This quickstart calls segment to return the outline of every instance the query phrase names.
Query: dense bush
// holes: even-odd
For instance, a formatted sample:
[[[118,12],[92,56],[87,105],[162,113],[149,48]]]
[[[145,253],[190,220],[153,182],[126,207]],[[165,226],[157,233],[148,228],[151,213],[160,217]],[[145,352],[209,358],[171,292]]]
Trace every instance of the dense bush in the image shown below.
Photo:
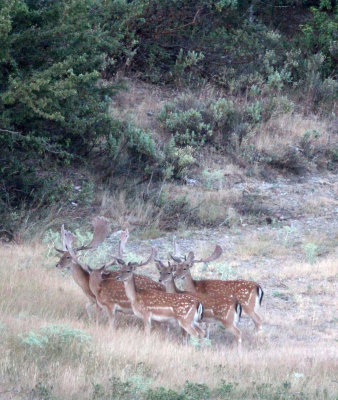
[[[116,159],[129,159],[134,161],[134,169],[142,168],[145,162],[152,162],[156,157],[153,139],[140,129],[116,121],[109,114],[111,98],[119,87],[115,85],[103,85],[99,79],[107,66],[107,54],[118,54],[122,45],[118,40],[112,42],[109,28],[104,26],[105,16],[104,2],[94,2],[90,0],[50,1],[11,0],[0,4],[1,17],[0,22],[1,42],[0,67],[0,165],[1,192],[0,197],[0,213],[8,214],[8,210],[18,209],[25,203],[31,206],[38,207],[50,204],[66,196],[62,168],[66,171],[68,166],[86,163],[95,155],[101,155],[103,166],[109,170],[108,175],[114,173],[119,163]],[[111,165],[111,160],[115,160],[113,169]],[[118,9],[120,4],[114,3]]]
[[[281,1],[253,2],[246,0],[164,0],[56,0],[0,0],[0,214],[7,217],[3,225],[10,225],[24,205],[36,209],[48,206],[68,196],[72,181],[67,179],[68,167],[75,168],[86,165],[99,170],[101,179],[111,182],[113,177],[129,174],[167,178],[185,176],[187,169],[196,164],[195,150],[209,143],[223,150],[237,148],[252,128],[285,107],[293,107],[287,96],[288,92],[296,92],[308,111],[327,114],[333,112],[337,96],[336,70],[337,58],[337,8],[330,0],[304,1],[289,0],[281,7]],[[102,78],[117,77],[128,73],[161,85],[170,83],[176,87],[204,87],[209,81],[223,91],[208,101],[197,99],[186,101],[177,100],[167,105],[161,116],[163,126],[172,139],[159,149],[150,134],[132,123],[118,121],[109,111],[113,95],[122,88],[117,79],[106,82]]]

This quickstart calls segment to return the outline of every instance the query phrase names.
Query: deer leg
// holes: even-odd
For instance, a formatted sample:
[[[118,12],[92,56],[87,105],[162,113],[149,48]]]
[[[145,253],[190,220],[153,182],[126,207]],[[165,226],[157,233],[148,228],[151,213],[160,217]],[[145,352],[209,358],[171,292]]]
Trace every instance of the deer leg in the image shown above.
[[[194,337],[199,338],[199,334],[195,327],[191,324],[190,324],[185,321],[186,322],[180,321],[178,321],[180,326],[189,334]]]
[[[186,344],[188,343],[188,334],[186,330],[180,325],[182,335],[183,339],[183,343]]]
[[[262,323],[262,318],[260,316],[257,312],[253,311],[253,312],[249,314],[253,321],[255,325],[255,330],[260,332]]]
[[[262,318],[260,316],[256,311],[256,308],[259,307],[258,299],[256,295],[255,293],[255,295],[251,295],[249,302],[245,305],[242,304],[242,308],[245,313],[250,316],[253,321],[255,325],[255,330],[258,331],[261,329],[262,322]]]
[[[210,325],[209,323],[205,323],[206,327],[206,335],[207,339],[210,339]]]
[[[201,327],[199,324],[195,323],[194,325],[193,323],[193,326],[196,330],[198,332],[199,338],[204,338],[206,337],[206,333],[205,332]]]
[[[147,335],[149,336],[151,332],[151,326],[152,320],[151,322],[151,317],[149,317],[144,319],[144,328]]]
[[[88,301],[90,302],[87,302],[85,307],[86,309],[87,315],[90,321],[92,318],[92,316],[90,310],[91,307],[94,303],[92,301]]]
[[[105,307],[107,311],[111,326],[114,330],[115,326],[116,307],[114,304],[114,307],[106,306]]]
[[[240,350],[241,346],[241,341],[242,343],[241,335],[241,331],[234,325],[229,323],[229,322],[222,320],[221,322],[224,327],[229,331],[232,332],[236,339],[237,343],[237,346]]]
[[[96,326],[98,326],[99,321],[99,317],[102,313],[102,308],[98,305],[100,304],[96,303]]]

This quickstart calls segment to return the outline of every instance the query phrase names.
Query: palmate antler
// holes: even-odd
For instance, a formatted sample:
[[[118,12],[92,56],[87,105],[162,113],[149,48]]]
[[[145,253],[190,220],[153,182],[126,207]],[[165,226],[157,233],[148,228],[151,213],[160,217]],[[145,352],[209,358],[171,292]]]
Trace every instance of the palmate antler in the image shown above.
[[[198,260],[194,260],[193,258],[193,263],[201,263],[199,262],[207,263],[213,261],[217,259],[221,256],[223,251],[220,245],[216,245],[214,250],[212,254],[208,257],[203,259]],[[193,255],[194,257],[194,254],[195,253],[191,252]],[[189,254],[188,257],[189,259]]]
[[[128,265],[129,266],[133,266],[134,268],[141,267],[148,264],[149,263],[156,257],[157,251],[153,246],[151,252],[151,253],[147,259],[141,262],[129,262],[127,263],[123,260],[119,258],[117,258],[115,259],[118,264],[122,266]]]
[[[111,278],[110,275],[111,275],[111,271],[107,271],[106,268],[111,265],[116,264],[118,264],[120,268],[120,271],[127,268],[132,268],[130,269],[134,270],[139,267],[141,267],[151,262],[156,255],[157,253],[156,249],[152,247],[152,250],[150,255],[145,261],[141,262],[129,262],[127,263],[122,259],[118,257],[115,257],[113,261],[108,264],[105,265],[104,268],[101,273],[101,277],[106,280],[109,279],[116,279],[116,277]]]
[[[112,258],[112,260],[104,265],[104,269],[106,270],[109,267],[118,263],[118,259],[119,260],[121,264],[123,261],[122,257],[123,258],[125,247],[129,238],[129,232],[128,227],[126,230],[121,232],[119,243],[118,254],[117,256],[113,255]],[[108,272],[110,271],[105,271]]]
[[[66,237],[65,235],[66,231],[64,225],[64,223],[61,227],[61,235],[62,249],[59,249],[55,246],[54,245],[55,250],[61,253],[64,253],[68,251],[67,248]],[[72,247],[72,243],[75,238],[76,238],[75,235],[71,234],[71,232],[68,232],[68,246]]]
[[[98,216],[93,219],[92,223],[94,230],[92,241],[87,245],[85,245],[75,249],[75,251],[77,251],[96,248],[103,242],[110,232],[110,224],[108,220],[104,217],[100,216]]]
[[[55,247],[58,252],[64,253],[70,249],[74,250],[76,252],[82,250],[90,249],[94,249],[98,247],[106,238],[110,232],[110,224],[106,217],[98,216],[93,219],[92,223],[94,230],[93,237],[90,243],[86,245],[77,248],[73,248],[72,244],[76,236],[69,231],[65,231],[64,225],[62,225],[61,230],[61,234],[62,250]]]
[[[76,252],[72,247],[72,244],[73,240],[75,237],[70,231],[64,230],[64,240],[66,249],[71,257],[74,263],[77,264],[83,269],[88,272],[90,272],[93,270],[89,267],[90,266],[79,261],[77,257]]]
[[[170,254],[170,256],[174,261],[178,263],[182,263],[184,262],[192,266],[195,263],[202,263],[200,262],[207,263],[213,261],[217,259],[221,256],[223,251],[220,245],[216,245],[214,250],[212,254],[208,257],[197,260],[195,260],[195,256],[193,251],[189,251],[188,256],[183,257],[185,258],[183,259],[175,254]],[[178,247],[175,240],[174,241],[174,252],[176,253]]]

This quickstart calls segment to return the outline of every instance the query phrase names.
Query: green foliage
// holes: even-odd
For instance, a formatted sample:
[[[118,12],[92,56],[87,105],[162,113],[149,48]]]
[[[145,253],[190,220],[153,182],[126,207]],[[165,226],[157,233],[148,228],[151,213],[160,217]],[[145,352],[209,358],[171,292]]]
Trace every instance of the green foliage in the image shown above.
[[[246,123],[251,123],[254,110],[250,112],[245,112],[240,106],[236,106],[233,101],[225,98],[211,99],[197,99],[188,93],[177,97],[174,101],[165,104],[160,114],[159,118],[162,123],[164,128],[172,135],[173,140],[172,145],[181,147],[197,149],[208,143],[214,144],[220,147],[226,147],[232,144],[234,134],[235,140],[241,142],[246,133]]]
[[[187,174],[190,167],[196,163],[196,159],[194,155],[195,151],[194,147],[190,145],[183,148],[180,147],[175,144],[175,139],[171,137],[171,139],[164,149],[164,154],[163,163],[161,167],[163,177],[166,179],[175,178],[184,178]]]
[[[318,256],[318,245],[317,245],[314,243],[306,243],[304,246],[304,252],[307,260],[311,265],[315,264],[317,256]]]
[[[338,28],[338,11],[337,6],[333,9],[330,1],[321,1],[319,8],[313,7],[311,8],[312,18],[308,23],[302,26],[303,38],[303,43],[306,49],[314,54],[322,53],[324,57],[323,64],[321,72],[326,76],[330,74],[332,70],[336,69],[336,62],[338,54],[337,34]]]
[[[202,172],[202,182],[206,188],[211,189],[216,189],[221,190],[223,187],[224,176],[224,172],[221,170],[214,170],[204,169]]]
[[[210,126],[204,122],[201,113],[195,109],[171,111],[162,111],[161,117],[165,124],[166,129],[174,136],[176,144],[180,146],[192,146],[197,148],[205,143],[211,134]]]
[[[91,337],[80,330],[74,329],[67,326],[59,325],[48,325],[37,332],[31,331],[20,336],[21,344],[25,347],[27,354],[39,360],[43,363],[59,358],[64,360],[66,359],[72,362],[76,361],[87,347],[91,340]]]
[[[35,0],[1,0],[0,6],[0,215],[5,229],[16,228],[21,224],[27,209],[46,210],[54,204],[65,207],[72,203],[89,208],[95,200],[94,177],[78,193],[74,192],[70,170],[89,166],[100,171],[100,179],[111,184],[114,177],[124,176],[128,182],[131,174],[167,179],[184,178],[196,163],[200,148],[208,144],[230,153],[242,146],[243,139],[261,123],[278,114],[292,112],[295,104],[288,98],[300,96],[309,110],[318,113],[333,113],[338,92],[336,76],[337,46],[337,8],[331,0],[321,0],[309,2],[289,1],[273,0],[269,3],[232,0],[130,0],[61,0],[55,1]],[[160,147],[149,132],[131,123],[119,121],[111,115],[112,99],[122,85],[113,80],[102,80],[120,75],[131,74],[160,85],[171,84],[177,88],[190,87],[205,89],[210,84],[221,89],[218,94],[206,99],[184,95],[164,106],[159,119],[171,140]],[[294,162],[297,172],[305,169],[307,159],[316,157],[319,150],[308,145],[313,139],[297,144],[307,153],[304,157],[287,148],[276,155],[271,154],[249,155],[255,160],[285,169]],[[336,158],[336,149],[325,152],[333,163]],[[304,25],[296,26],[300,19]]]
[[[57,398],[53,396],[53,386],[44,384],[43,382],[39,381],[35,386],[32,391],[34,396],[40,400],[57,400]]]
[[[56,202],[65,195],[64,179],[58,170],[74,164],[82,164],[95,154],[101,154],[103,166],[109,169],[112,157],[123,160],[142,160],[141,164],[134,169],[144,168],[145,161],[153,162],[155,157],[155,145],[153,140],[146,132],[115,120],[109,114],[110,99],[119,87],[113,84],[103,85],[99,80],[107,67],[115,64],[112,60],[113,55],[127,56],[128,51],[118,40],[125,37],[125,30],[112,41],[105,1],[77,0],[52,2],[23,0],[11,0],[1,4],[0,30],[1,34],[0,75],[0,173],[2,188],[0,195],[0,214],[8,214],[8,210],[16,210],[25,203],[36,208],[47,206]],[[74,202],[87,205],[93,200],[93,189],[90,182]],[[124,15],[128,6],[122,2],[114,2],[108,7],[112,13],[114,8]],[[13,219],[9,219],[8,226],[13,225]]]

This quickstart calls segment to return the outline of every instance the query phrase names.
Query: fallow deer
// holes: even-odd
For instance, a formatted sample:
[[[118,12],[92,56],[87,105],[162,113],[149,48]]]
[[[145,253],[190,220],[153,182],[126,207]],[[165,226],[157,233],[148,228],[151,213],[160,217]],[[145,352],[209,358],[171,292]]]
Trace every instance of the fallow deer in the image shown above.
[[[174,279],[174,272],[175,266],[168,263],[168,267],[161,260],[156,260],[156,265],[160,274],[159,282],[164,284],[168,293],[184,293],[191,296],[200,301],[201,301],[204,307],[203,318],[203,322],[210,323],[220,322],[224,327],[235,335],[238,346],[241,342],[241,332],[236,326],[240,318],[242,309],[240,304],[234,297],[224,296],[225,295],[210,296],[200,293],[194,293],[180,290],[176,285]],[[207,336],[209,339],[209,329],[207,329]]]
[[[54,248],[59,252],[63,254],[56,265],[56,267],[61,269],[70,268],[74,280],[83,291],[89,300],[89,301],[86,305],[86,310],[89,317],[90,317],[90,307],[97,304],[95,295],[90,288],[89,283],[91,270],[89,266],[78,262],[78,261],[74,256],[76,252],[85,249],[93,249],[98,247],[108,235],[110,231],[109,221],[103,217],[95,217],[92,223],[94,230],[92,241],[88,245],[79,247],[74,249],[72,247],[72,243],[75,237],[71,232],[65,230],[64,225],[62,225],[61,231],[62,249]]]
[[[95,303],[98,307],[106,309],[113,327],[115,323],[115,316],[117,310],[126,313],[132,313],[131,305],[126,296],[123,283],[115,280],[117,273],[114,271],[108,271],[107,268],[112,265],[116,264],[117,257],[114,257],[112,262],[108,263],[97,269],[92,269],[78,260],[76,250],[72,246],[74,235],[63,228],[62,239],[66,252],[61,258],[57,265],[60,269],[67,267],[71,268],[74,279],[91,301],[86,307],[89,316],[89,307]],[[145,276],[136,276],[137,286],[141,288],[150,288],[165,291],[164,286],[156,282]],[[93,242],[96,234],[95,244],[97,245],[104,240],[105,236],[103,227],[98,228],[97,224],[104,223],[102,219],[94,226],[94,235]],[[118,256],[123,255],[125,246],[129,237],[129,233],[127,229],[121,233],[119,244]],[[89,245],[84,247],[89,249]]]
[[[122,260],[117,260],[121,268],[116,279],[122,281],[124,284],[126,294],[131,304],[132,309],[135,315],[143,320],[146,333],[150,334],[152,321],[177,321],[180,326],[189,334],[195,337],[201,337],[203,332],[201,328],[196,328],[201,320],[203,312],[203,306],[197,299],[185,294],[168,293],[155,290],[141,290],[136,288],[134,270],[150,260],[140,264],[130,262],[127,264]]]
[[[94,270],[91,274],[89,283],[92,291],[95,295],[97,301],[100,306],[107,310],[112,326],[114,326],[116,313],[118,311],[129,314],[133,312],[131,304],[126,294],[124,284],[116,279],[119,274],[117,271],[108,271],[106,267],[116,264],[120,259],[116,256],[112,262],[108,263],[98,270]],[[135,274],[135,279],[137,290],[143,290],[148,289],[165,292],[165,287],[161,284],[152,280],[152,279],[143,275]],[[145,265],[151,261],[152,255],[150,259],[138,265]]]
[[[205,280],[193,280],[190,270],[194,264],[202,262],[206,263],[219,258],[222,253],[222,248],[217,244],[211,256],[205,259],[195,260],[194,252],[190,251],[187,257],[183,260],[179,257],[171,255],[172,259],[177,263],[175,273],[175,278],[182,279],[185,290],[194,293],[200,293],[210,295],[218,295],[234,296],[241,305],[244,312],[251,317],[258,331],[261,327],[262,319],[257,312],[258,307],[261,305],[264,293],[260,285],[252,281],[240,280],[230,280],[228,281],[203,279]]]

